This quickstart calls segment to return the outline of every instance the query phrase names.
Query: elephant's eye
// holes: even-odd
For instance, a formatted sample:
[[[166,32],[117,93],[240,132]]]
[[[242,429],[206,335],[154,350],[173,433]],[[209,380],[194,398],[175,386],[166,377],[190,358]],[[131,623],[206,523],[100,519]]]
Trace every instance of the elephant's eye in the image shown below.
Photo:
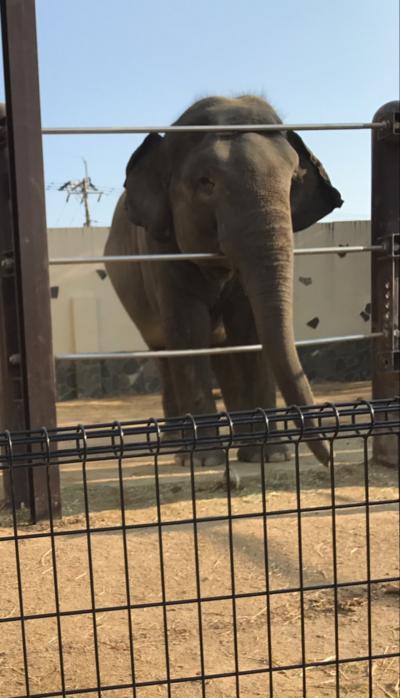
[[[209,178],[205,177],[200,177],[198,181],[199,185],[199,188],[201,192],[206,194],[211,195],[214,189],[215,184]]]

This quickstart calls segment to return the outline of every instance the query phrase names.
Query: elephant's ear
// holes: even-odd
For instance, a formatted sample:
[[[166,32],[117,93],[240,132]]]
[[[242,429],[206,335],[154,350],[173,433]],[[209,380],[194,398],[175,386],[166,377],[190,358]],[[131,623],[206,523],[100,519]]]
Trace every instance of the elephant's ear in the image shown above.
[[[168,168],[164,145],[164,139],[158,134],[150,134],[133,154],[127,164],[125,187],[127,191],[127,201],[128,215],[131,222],[144,228],[158,241],[165,242],[170,239],[172,228],[172,217],[170,211],[168,199]]]
[[[298,134],[294,132],[288,132],[287,137],[290,144],[297,152],[299,159],[299,167],[292,181],[291,196],[292,224],[294,232],[307,228],[325,216],[335,208],[341,206],[343,202],[339,191],[332,186],[329,178],[322,164],[308,148]]]

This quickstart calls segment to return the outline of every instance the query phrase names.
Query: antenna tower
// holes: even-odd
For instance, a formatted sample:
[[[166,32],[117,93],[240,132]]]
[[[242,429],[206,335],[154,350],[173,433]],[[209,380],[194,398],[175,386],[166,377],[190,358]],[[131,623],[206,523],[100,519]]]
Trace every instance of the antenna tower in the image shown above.
[[[100,189],[94,185],[88,173],[88,168],[87,161],[83,158],[82,158],[85,170],[85,176],[80,180],[74,181],[73,179],[66,182],[57,189],[60,191],[67,191],[67,196],[66,201],[68,202],[71,196],[77,196],[81,198],[81,202],[84,206],[85,214],[84,226],[90,227],[92,223],[89,206],[89,195],[97,195],[97,201],[100,201],[103,194],[107,193],[105,189]]]

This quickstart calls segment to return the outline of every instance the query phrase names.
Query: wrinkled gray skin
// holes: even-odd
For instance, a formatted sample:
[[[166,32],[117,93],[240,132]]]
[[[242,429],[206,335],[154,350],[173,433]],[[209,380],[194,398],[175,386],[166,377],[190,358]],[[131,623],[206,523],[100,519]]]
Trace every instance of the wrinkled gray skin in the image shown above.
[[[293,321],[293,232],[309,226],[341,204],[340,194],[331,185],[322,166],[297,134],[283,131],[276,133],[204,133],[149,135],[132,156],[127,167],[126,191],[121,197],[116,208],[105,250],[105,255],[208,252],[226,255],[226,263],[183,262],[106,264],[110,279],[122,303],[151,349],[205,348],[211,346],[263,343],[262,353],[160,360],[165,416],[215,412],[212,390],[212,368],[216,374],[228,410],[275,407],[275,380],[287,404],[306,405],[314,402],[312,391],[301,366],[295,345]],[[282,123],[268,103],[258,97],[243,96],[236,99],[210,97],[197,102],[180,117],[176,124],[259,124]],[[329,452],[324,442],[309,442],[310,448],[321,463],[329,464]],[[222,461],[223,453],[214,451],[197,454],[197,461],[209,465]],[[240,460],[259,460],[259,449],[243,445],[239,450]],[[273,460],[286,458],[285,447],[279,445],[267,451],[267,458]]]

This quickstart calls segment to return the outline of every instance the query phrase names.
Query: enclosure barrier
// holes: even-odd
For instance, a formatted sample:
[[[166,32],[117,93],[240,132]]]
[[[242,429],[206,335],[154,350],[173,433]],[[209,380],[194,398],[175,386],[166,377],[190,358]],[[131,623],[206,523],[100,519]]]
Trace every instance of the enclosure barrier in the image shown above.
[[[299,124],[248,124],[216,126],[163,126],[81,127],[41,128],[35,14],[35,0],[2,0],[0,6],[1,16],[5,87],[8,118],[0,117],[0,211],[3,224],[0,234],[0,422],[14,429],[35,428],[45,424],[50,428],[56,424],[54,373],[51,332],[48,261],[42,158],[42,136],[61,135],[161,132],[165,133],[257,131],[266,133],[289,130],[342,130],[369,129],[372,134],[372,238],[370,247],[372,276],[372,331],[370,337],[374,338],[373,398],[389,398],[395,391],[393,384],[398,381],[400,338],[398,323],[399,193],[400,106],[398,102],[390,102],[379,109],[370,121],[353,123]],[[18,471],[15,494],[17,503],[28,503],[34,521],[48,514],[46,500],[43,494],[45,484],[38,470],[27,468]],[[379,455],[383,461],[396,465],[399,453],[383,440],[377,440]],[[59,481],[56,468],[52,474],[53,504],[60,508]]]
[[[350,686],[359,688],[357,696],[375,696],[383,685],[387,695],[395,695],[400,655],[398,615],[400,592],[399,548],[400,536],[400,471],[388,470],[386,481],[377,479],[371,459],[371,440],[384,435],[400,439],[400,398],[393,399],[185,417],[180,419],[151,419],[0,434],[0,469],[9,473],[12,484],[19,469],[28,466],[46,473],[49,520],[38,528],[29,526],[16,505],[12,487],[12,513],[0,520],[0,547],[4,578],[0,624],[0,692],[6,686],[7,698],[50,698],[85,695],[139,696],[139,688],[165,687],[165,696],[209,696],[217,686],[223,696],[266,695],[279,698],[300,689],[304,697],[329,686],[337,697]],[[223,490],[194,467],[200,453],[216,447],[224,451],[226,472],[232,472],[235,447],[245,444],[258,446],[260,459],[244,489],[234,489],[228,476]],[[52,506],[51,471],[61,465],[65,482],[77,482],[68,501],[73,515],[57,522]],[[114,468],[115,494],[113,519],[96,518],[96,494],[101,487],[101,461]],[[312,439],[325,439],[330,446],[331,468],[304,470],[305,444]],[[290,445],[294,457],[283,481],[274,477],[275,464],[266,463],[268,447],[277,442]],[[171,482],[170,455],[180,449],[188,455],[189,467]],[[359,449],[348,480],[348,450]],[[146,488],[141,487],[139,466],[146,461]],[[37,643],[45,654],[45,665],[37,663]],[[151,498],[145,500],[151,474]],[[311,551],[321,549],[311,565]],[[323,621],[327,638],[320,635]],[[350,566],[355,555],[359,567]]]
[[[136,134],[159,133],[186,133],[201,132],[205,133],[264,132],[280,132],[284,130],[312,131],[325,130],[374,130],[378,131],[390,129],[392,125],[391,121],[385,119],[371,122],[310,124],[243,124],[221,125],[190,125],[144,126],[106,127],[52,127],[42,128],[43,135],[87,135]]]
[[[49,258],[49,265],[92,264],[111,262],[123,263],[132,262],[136,263],[141,262],[151,262],[160,261],[164,262],[177,261],[199,261],[213,259],[224,259],[223,255],[208,253],[179,253],[181,254],[143,255],[117,255],[101,256],[79,257],[71,257]],[[342,254],[379,251],[383,252],[385,248],[381,245],[362,246],[358,246],[340,245],[342,246],[330,247],[295,249],[294,256],[328,254]]]
[[[123,352],[90,352],[59,353],[55,355],[55,359],[72,361],[93,360],[108,360],[158,358],[170,358],[184,356],[201,356],[251,352],[258,352],[262,350],[262,344],[257,345],[242,345],[218,347],[212,347],[204,349],[166,350],[154,350]],[[184,253],[180,254],[124,255],[79,257],[58,257],[49,259],[49,266],[55,266],[76,264],[121,263],[202,261],[212,259],[225,259],[222,255],[210,253]],[[384,252],[386,248],[382,245],[358,246],[343,245],[334,247],[294,249],[294,256],[329,254],[340,254],[372,252]],[[350,341],[361,341],[381,337],[382,333],[376,332],[353,335],[345,335],[307,340],[298,340],[295,345],[300,347],[339,343]]]
[[[111,360],[126,359],[171,358],[185,356],[207,356],[248,352],[258,352],[262,351],[262,344],[255,345],[241,345],[217,347],[213,347],[202,349],[170,350],[151,350],[115,352],[97,352],[75,353],[66,353],[56,354],[55,359],[73,361],[84,360],[99,360],[104,359]],[[345,342],[346,341],[363,341],[366,339],[375,339],[383,336],[383,333],[377,333],[346,335],[307,340],[299,340],[295,342],[297,347],[303,347]]]
[[[164,689],[164,696],[208,696],[216,684],[228,696],[267,694],[279,698],[298,688],[304,697],[331,686],[338,697],[354,685],[359,695],[394,695],[398,687],[399,636],[398,632],[400,504],[399,437],[400,431],[399,398],[392,398],[399,365],[398,291],[399,238],[399,103],[382,106],[371,122],[352,124],[305,124],[169,127],[41,128],[40,117],[34,0],[4,0],[0,1],[8,120],[0,116],[0,286],[0,421],[11,429],[0,433],[0,465],[12,509],[0,512],[2,599],[0,611],[0,689],[7,697],[44,698],[79,695],[143,696],[146,688]],[[340,248],[341,252],[371,252],[372,275],[372,333],[375,343],[374,400],[237,413],[56,428],[41,137],[45,135],[209,131],[345,130],[362,128],[372,131],[372,243],[369,249]],[[260,464],[248,464],[245,489],[234,489],[234,449],[245,445],[258,449]],[[226,476],[221,490],[207,469],[194,468],[201,455],[216,449],[224,453]],[[329,444],[330,469],[308,464],[306,442],[323,439]],[[285,443],[294,459],[283,473],[267,463],[270,446]],[[113,491],[109,519],[96,510],[96,494]],[[178,451],[186,453],[189,468],[179,478],[170,457]],[[60,521],[60,468],[65,482],[65,520]],[[371,461],[371,445],[374,456],[395,466],[385,473]],[[101,467],[114,468],[115,493]],[[315,248],[302,254],[326,253]],[[349,456],[356,451],[362,464]]]

